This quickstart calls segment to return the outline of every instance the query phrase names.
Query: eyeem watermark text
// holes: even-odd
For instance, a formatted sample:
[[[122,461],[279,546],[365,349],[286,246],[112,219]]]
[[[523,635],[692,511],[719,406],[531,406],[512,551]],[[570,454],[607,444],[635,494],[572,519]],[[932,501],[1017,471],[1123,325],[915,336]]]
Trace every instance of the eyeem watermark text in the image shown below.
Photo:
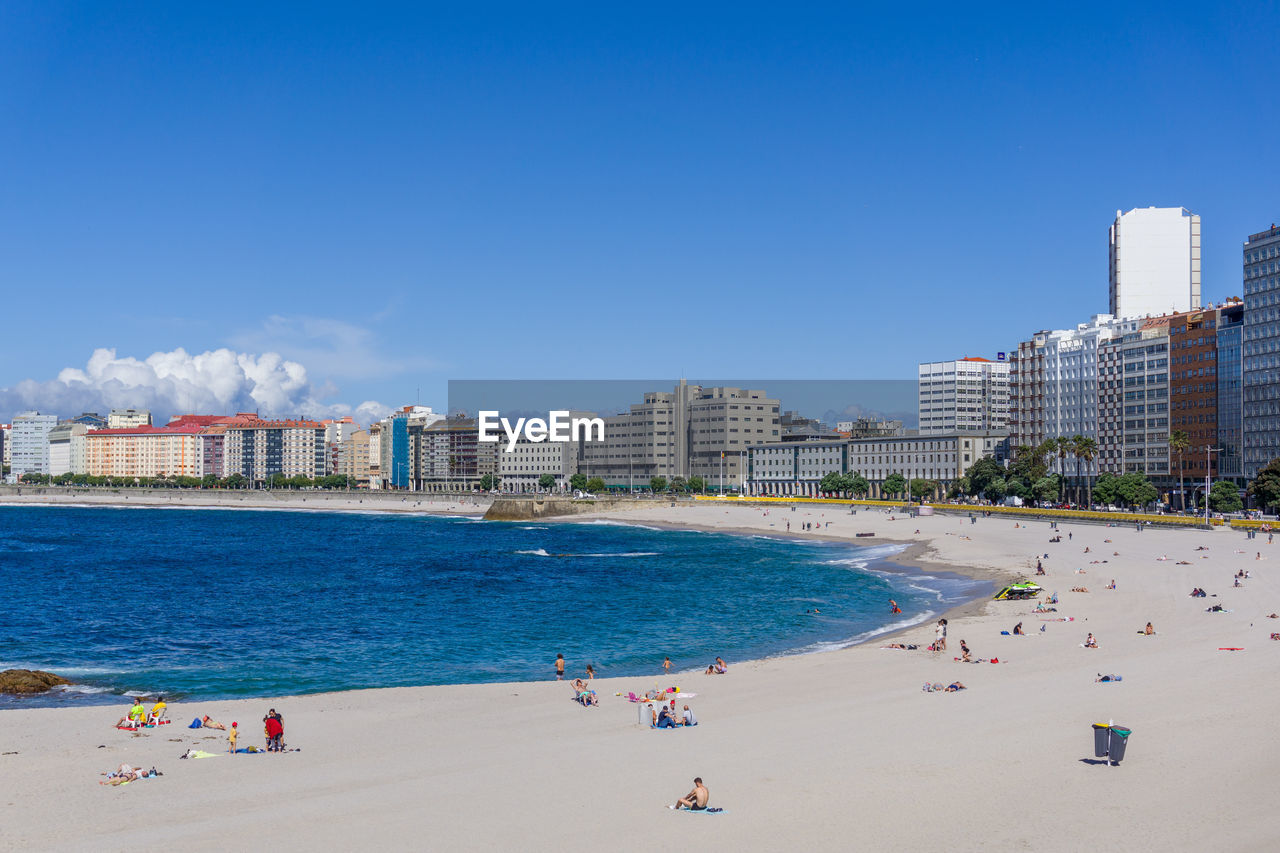
[[[522,434],[525,439],[533,443],[548,441],[555,443],[574,441],[604,441],[604,419],[597,417],[571,417],[568,410],[553,410],[548,413],[548,418],[518,418],[514,425],[495,410],[483,410],[478,413],[478,441],[491,443],[500,441],[499,428],[507,437],[506,453],[512,452]]]

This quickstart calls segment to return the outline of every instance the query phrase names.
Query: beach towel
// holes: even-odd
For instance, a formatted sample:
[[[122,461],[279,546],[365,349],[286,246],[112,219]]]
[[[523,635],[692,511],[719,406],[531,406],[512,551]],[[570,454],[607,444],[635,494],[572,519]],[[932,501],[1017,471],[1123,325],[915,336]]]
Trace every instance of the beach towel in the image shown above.
[[[700,814],[715,815],[728,813],[725,809],[717,807],[710,807],[703,809],[694,810],[682,808],[676,809],[672,806],[668,805],[668,809],[673,809],[679,812],[691,814]]]
[[[247,747],[245,748],[239,748],[234,751],[238,754],[264,754],[266,750],[256,747]]]

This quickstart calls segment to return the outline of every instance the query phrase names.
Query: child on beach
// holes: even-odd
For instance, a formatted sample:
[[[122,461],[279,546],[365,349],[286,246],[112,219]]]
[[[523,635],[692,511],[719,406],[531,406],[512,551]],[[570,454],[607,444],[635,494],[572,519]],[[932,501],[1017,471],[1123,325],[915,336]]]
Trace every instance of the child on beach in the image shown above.
[[[233,721],[228,734],[229,748],[229,752],[232,754],[236,754],[238,733],[238,723]]]

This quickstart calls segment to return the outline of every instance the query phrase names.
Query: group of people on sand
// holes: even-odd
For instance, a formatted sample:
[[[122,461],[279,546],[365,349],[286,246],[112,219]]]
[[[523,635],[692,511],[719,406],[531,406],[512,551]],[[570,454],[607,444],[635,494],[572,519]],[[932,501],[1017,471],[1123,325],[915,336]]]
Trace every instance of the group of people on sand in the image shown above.
[[[727,674],[727,665],[721,657],[716,657],[715,662],[708,666],[704,674]]]
[[[688,704],[683,705],[682,710],[676,710],[676,699],[672,699],[667,703],[660,703],[656,710],[651,702],[648,707],[651,716],[650,727],[655,728],[675,728],[689,726],[696,726],[698,722]]]
[[[158,725],[167,715],[167,704],[162,696],[158,696],[149,714],[144,708],[141,697],[135,697],[133,702],[126,715],[120,718],[115,725],[118,728],[137,728]]]

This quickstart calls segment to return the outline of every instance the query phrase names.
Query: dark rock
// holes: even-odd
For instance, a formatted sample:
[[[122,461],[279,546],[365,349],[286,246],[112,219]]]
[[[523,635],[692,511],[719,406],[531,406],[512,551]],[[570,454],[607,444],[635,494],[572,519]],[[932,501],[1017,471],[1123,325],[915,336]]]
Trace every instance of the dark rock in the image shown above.
[[[0,672],[0,693],[19,694],[32,694],[45,692],[55,686],[70,684],[69,680],[49,672],[35,670],[9,669]]]

